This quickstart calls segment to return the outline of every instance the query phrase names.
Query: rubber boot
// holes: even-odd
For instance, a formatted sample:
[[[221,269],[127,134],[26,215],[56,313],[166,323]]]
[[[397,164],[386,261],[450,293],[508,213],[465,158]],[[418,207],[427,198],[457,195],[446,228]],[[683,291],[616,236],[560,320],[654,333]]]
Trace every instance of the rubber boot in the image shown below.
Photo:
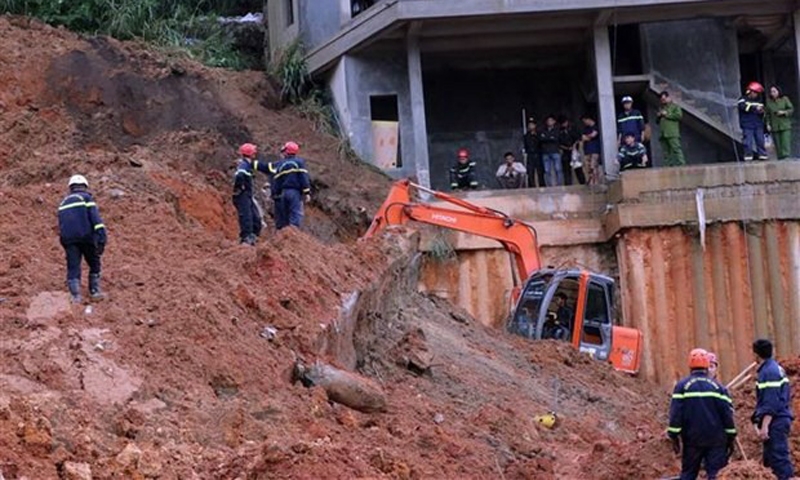
[[[250,234],[246,236],[242,242],[242,243],[253,246],[256,244],[257,239],[256,235],[252,234]]]
[[[104,297],[100,289],[100,274],[91,274],[89,277],[89,286],[90,294],[92,299],[101,299]]]
[[[77,304],[81,303],[82,300],[80,292],[80,279],[71,279],[67,281],[72,303]]]

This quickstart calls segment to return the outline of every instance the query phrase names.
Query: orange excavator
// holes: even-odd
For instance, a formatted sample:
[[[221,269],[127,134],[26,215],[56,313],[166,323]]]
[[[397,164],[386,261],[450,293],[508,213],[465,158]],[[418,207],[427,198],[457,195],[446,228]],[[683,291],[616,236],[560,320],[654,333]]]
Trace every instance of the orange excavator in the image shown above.
[[[394,184],[386,200],[377,213],[364,237],[371,237],[394,225],[403,225],[413,221],[473,234],[498,241],[513,256],[516,271],[514,288],[511,295],[512,310],[507,326],[509,332],[534,340],[553,339],[568,341],[576,348],[598,360],[610,362],[617,370],[637,374],[640,365],[642,334],[639,330],[614,324],[614,280],[610,277],[580,269],[542,269],[536,231],[532,226],[498,211],[470,203],[462,199],[415,184],[407,180],[400,180]],[[412,190],[417,190],[456,207],[434,205],[412,200]],[[574,309],[569,306],[572,301]]]

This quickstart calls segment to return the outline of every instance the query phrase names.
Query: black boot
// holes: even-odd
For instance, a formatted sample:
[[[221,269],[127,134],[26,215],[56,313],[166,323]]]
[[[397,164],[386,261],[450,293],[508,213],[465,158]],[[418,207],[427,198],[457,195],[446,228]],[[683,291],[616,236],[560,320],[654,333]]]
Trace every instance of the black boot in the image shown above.
[[[100,289],[100,274],[90,274],[89,279],[89,286],[90,294],[92,299],[102,299],[103,295]]]
[[[82,300],[80,292],[80,279],[69,279],[67,282],[69,291],[71,296],[72,303],[77,304],[81,303]]]

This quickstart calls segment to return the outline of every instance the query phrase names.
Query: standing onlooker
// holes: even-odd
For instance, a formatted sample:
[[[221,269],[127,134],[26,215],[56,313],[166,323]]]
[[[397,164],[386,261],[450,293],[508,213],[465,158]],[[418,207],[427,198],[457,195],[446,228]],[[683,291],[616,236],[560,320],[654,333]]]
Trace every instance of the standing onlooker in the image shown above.
[[[682,453],[682,463],[681,480],[695,480],[704,464],[708,480],[714,480],[718,472],[726,466],[735,444],[736,433],[732,400],[727,389],[708,376],[709,360],[707,351],[695,347],[690,353],[689,360],[690,375],[680,380],[674,388],[670,406],[668,434],[673,444],[673,449],[676,454]]]
[[[570,120],[564,116],[559,117],[560,128],[559,133],[559,146],[561,153],[561,157],[562,169],[564,173],[565,185],[572,185],[573,181],[572,176],[573,167],[572,166],[572,158],[573,152],[577,147],[580,136]],[[584,185],[586,181],[582,166],[574,169],[580,185]]]
[[[545,173],[545,182],[548,187],[563,185],[564,181],[564,174],[561,163],[561,159],[559,151],[559,131],[556,124],[556,118],[552,115],[548,115],[546,119],[545,128],[539,134],[539,139],[540,147]]]
[[[452,190],[473,190],[478,189],[479,185],[477,178],[476,166],[476,162],[469,160],[469,151],[464,148],[458,150],[456,163],[450,168],[450,186]]]
[[[663,91],[660,95],[661,110],[658,113],[658,119],[660,130],[660,141],[664,154],[665,164],[668,166],[676,166],[685,165],[685,160],[681,145],[680,126],[680,121],[682,118],[682,111],[680,107],[673,102],[668,91]]]
[[[627,132],[623,138],[623,144],[619,149],[617,161],[621,171],[646,168],[648,163],[648,158],[646,149],[642,143],[636,142],[633,132]]]
[[[524,165],[517,161],[513,153],[509,151],[504,154],[504,162],[499,167],[496,173],[496,177],[501,187],[505,189],[512,189],[525,188],[527,185],[527,172]]]
[[[642,114],[639,110],[633,109],[633,99],[629,96],[624,96],[622,100],[623,111],[618,116],[617,122],[618,142],[618,146],[621,146],[624,135],[628,133],[634,134],[635,142],[639,143],[642,142],[643,134],[645,127],[644,118]]]
[[[773,358],[773,345],[768,339],[758,339],[753,344],[752,349],[759,363],[756,387],[757,401],[756,408],[751,419],[763,444],[763,464],[771,469],[779,480],[787,480],[793,477],[794,473],[790,455],[788,438],[793,418],[791,410],[791,396],[789,380],[784,370]]]
[[[524,137],[524,148],[527,160],[526,165],[529,177],[528,185],[536,188],[538,180],[538,187],[544,187],[545,183],[544,168],[542,162],[536,121],[533,117],[529,117],[527,125],[527,132]]]
[[[764,87],[758,82],[752,82],[748,85],[743,97],[739,99],[738,105],[740,125],[743,133],[744,149],[744,161],[752,161],[757,154],[759,160],[767,160],[768,158],[765,147],[764,126],[765,109],[761,99],[761,95],[764,91]]]
[[[600,136],[594,117],[588,114],[584,114],[582,120],[584,127],[581,138],[583,146],[584,160],[584,165],[587,170],[587,182],[590,186],[602,183],[603,179],[603,169],[600,160],[601,147]]]
[[[792,102],[778,87],[773,85],[769,91],[769,97],[766,103],[766,111],[768,126],[774,140],[778,159],[784,159],[791,156],[791,145],[792,117],[794,110]]]
[[[68,181],[69,193],[62,201],[58,209],[58,215],[60,242],[65,252],[67,268],[67,284],[73,303],[81,303],[81,259],[85,260],[89,266],[89,289],[91,298],[100,300],[103,296],[100,289],[101,267],[101,258],[104,252],[107,239],[107,234],[105,226],[100,216],[96,202],[90,192],[87,179],[81,175],[73,175]]]

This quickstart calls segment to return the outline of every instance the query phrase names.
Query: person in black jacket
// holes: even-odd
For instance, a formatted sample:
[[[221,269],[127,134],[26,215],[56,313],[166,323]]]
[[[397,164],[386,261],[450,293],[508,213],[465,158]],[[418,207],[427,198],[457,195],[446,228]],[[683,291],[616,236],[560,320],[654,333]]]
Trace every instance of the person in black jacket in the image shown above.
[[[67,266],[67,282],[72,302],[81,303],[80,287],[81,283],[81,260],[85,259],[89,266],[89,286],[90,294],[93,299],[98,299],[103,297],[100,289],[101,257],[104,252],[107,239],[106,228],[100,216],[96,203],[88,189],[88,182],[83,175],[74,175],[68,180],[69,193],[62,201],[58,209],[58,214],[60,237],[60,242],[65,251]]]
[[[561,162],[564,175],[565,185],[573,185],[572,171],[574,170],[579,183],[585,186],[586,180],[582,166],[573,168],[572,163],[572,159],[573,151],[576,149],[580,139],[580,135],[569,119],[562,115],[559,119],[560,130],[559,131],[559,146],[561,153]]]
[[[538,136],[541,154],[545,172],[545,182],[548,187],[563,185],[564,181],[564,174],[561,163],[561,159],[559,145],[559,131],[555,117],[550,114],[546,119],[545,128],[539,132]]]
[[[543,187],[545,186],[544,168],[542,162],[539,145],[537,126],[535,119],[530,117],[527,124],[527,131],[523,138],[524,142],[524,149],[526,157],[526,166],[529,176],[528,187],[536,187],[538,182],[538,186]]]
[[[677,455],[682,451],[682,465],[681,480],[696,480],[703,463],[709,480],[715,479],[719,471],[726,466],[734,448],[737,431],[734,422],[733,402],[727,389],[707,375],[710,362],[707,350],[696,348],[690,352],[689,361],[690,375],[680,380],[674,388],[670,406],[668,434],[673,444],[673,449]]]

